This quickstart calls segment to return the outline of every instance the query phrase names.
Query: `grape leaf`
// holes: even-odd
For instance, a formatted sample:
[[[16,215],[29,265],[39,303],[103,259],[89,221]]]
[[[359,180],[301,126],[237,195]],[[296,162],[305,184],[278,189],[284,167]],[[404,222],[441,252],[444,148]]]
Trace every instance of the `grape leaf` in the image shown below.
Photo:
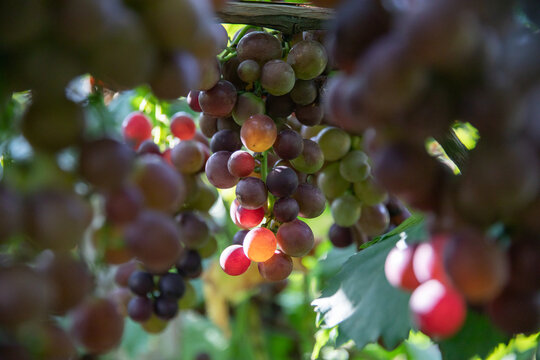
[[[408,306],[409,294],[394,288],[387,281],[384,274],[384,263],[388,253],[398,240],[404,237],[415,239],[424,237],[425,232],[421,216],[414,215],[393,231],[377,239],[372,245],[349,258],[342,268],[340,272],[329,281],[329,286],[323,290],[322,296],[311,303],[327,328],[339,325],[339,333],[344,335],[353,340],[360,349],[370,342],[375,342],[381,337],[386,346],[393,347],[408,337],[411,324]]]
[[[498,344],[507,342],[510,339],[494,327],[486,316],[478,313],[473,310],[469,309],[465,323],[461,330],[457,334],[450,338],[441,342],[439,346],[444,359],[451,360],[457,360],[468,359],[476,355],[483,358],[491,352]]]

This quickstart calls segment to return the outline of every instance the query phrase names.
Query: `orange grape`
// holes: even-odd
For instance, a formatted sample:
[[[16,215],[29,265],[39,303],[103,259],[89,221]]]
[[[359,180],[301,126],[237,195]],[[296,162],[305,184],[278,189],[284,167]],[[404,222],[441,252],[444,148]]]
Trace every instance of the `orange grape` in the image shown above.
[[[264,228],[256,228],[249,231],[244,240],[243,246],[245,255],[251,260],[258,262],[264,262],[271,258],[274,254],[277,248],[277,241],[275,235],[271,230]]]
[[[241,139],[243,144],[250,150],[257,152],[263,152],[269,149],[275,142],[277,135],[277,128],[273,120],[269,116],[261,114],[254,114],[241,126]]]

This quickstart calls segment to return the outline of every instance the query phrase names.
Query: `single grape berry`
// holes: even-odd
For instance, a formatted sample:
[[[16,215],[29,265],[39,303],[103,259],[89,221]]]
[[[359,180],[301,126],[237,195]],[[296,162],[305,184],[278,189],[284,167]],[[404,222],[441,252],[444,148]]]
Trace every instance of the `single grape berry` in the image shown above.
[[[194,250],[189,250],[177,261],[176,265],[178,273],[184,277],[191,278],[196,278],[201,274],[202,270],[202,260],[198,252]]]
[[[237,231],[233,237],[233,244],[236,245],[243,245],[244,239],[247,234],[250,231],[246,229],[241,230]]]
[[[150,120],[144,113],[140,112],[133,112],[128,115],[124,120],[122,126],[123,134],[124,138],[128,144],[137,149],[143,141],[151,138],[151,134],[152,126]]]
[[[310,252],[314,245],[314,235],[311,229],[307,224],[300,220],[297,219],[291,222],[282,224],[277,231],[277,242],[282,251],[289,256],[297,257],[301,257]]]
[[[194,121],[190,115],[184,112],[175,113],[171,119],[170,126],[171,132],[173,135],[181,140],[188,140],[192,139],[195,135],[196,131],[196,127]]]
[[[350,246],[354,241],[351,229],[350,227],[342,227],[336,224],[332,224],[329,230],[328,236],[333,245],[338,248],[342,248]]]
[[[247,209],[239,205],[236,211],[236,219],[240,226],[244,228],[252,228],[260,224],[264,218],[265,211],[263,207],[256,209]]]
[[[416,277],[413,268],[413,258],[416,247],[407,245],[404,241],[399,241],[394,248],[393,247],[387,256],[385,263],[385,274],[388,281],[394,287],[409,291],[412,291],[418,287],[420,283]]]
[[[156,298],[154,304],[154,311],[155,315],[162,319],[167,320],[174,318],[178,312],[178,300],[174,298],[159,296],[161,297]]]
[[[185,291],[185,286],[183,278],[179,274],[175,273],[167,273],[160,277],[158,284],[158,288],[162,296],[174,298],[174,299],[178,299],[182,297]]]
[[[272,257],[277,247],[276,237],[271,230],[264,228],[256,228],[251,230],[250,230],[244,239],[243,249],[246,256],[253,261],[260,262],[265,261]]]
[[[224,250],[220,256],[220,264],[224,272],[231,276],[235,276],[240,275],[246,272],[252,262],[246,256],[243,249],[243,245],[231,245]]]
[[[269,190],[274,196],[279,197],[285,197],[290,196],[294,194],[298,186],[298,177],[293,169],[285,166],[278,166],[269,172],[266,180],[266,184]]]
[[[238,150],[234,152],[229,159],[227,165],[229,172],[233,175],[237,177],[246,177],[250,175],[254,171],[255,165],[255,160],[251,154],[245,151]]]
[[[258,269],[261,276],[267,280],[272,281],[280,281],[285,279],[289,276],[293,269],[293,262],[290,256],[285,254],[281,250],[276,250],[273,256],[269,259],[265,261],[258,264]]]
[[[130,276],[128,280],[128,286],[132,292],[140,296],[145,296],[150,293],[154,290],[154,282],[153,277],[150,273],[143,271],[135,270]]]
[[[128,304],[127,311],[129,316],[133,321],[140,322],[144,322],[150,319],[152,315],[152,302],[149,298],[140,296],[136,296],[131,298]]]
[[[443,256],[444,249],[448,241],[448,234],[436,234],[431,237],[430,241],[419,244],[414,253],[413,264],[414,273],[419,282],[422,283],[432,279],[436,279],[445,284],[451,284],[443,264]]]
[[[198,97],[199,95],[199,91],[195,90],[191,90],[188,94],[187,99],[188,104],[192,110],[198,112],[202,112],[202,110],[199,104]]]
[[[275,201],[273,209],[274,215],[276,219],[280,222],[289,222],[295,220],[299,213],[299,206],[296,200],[289,197],[279,198],[279,199]]]

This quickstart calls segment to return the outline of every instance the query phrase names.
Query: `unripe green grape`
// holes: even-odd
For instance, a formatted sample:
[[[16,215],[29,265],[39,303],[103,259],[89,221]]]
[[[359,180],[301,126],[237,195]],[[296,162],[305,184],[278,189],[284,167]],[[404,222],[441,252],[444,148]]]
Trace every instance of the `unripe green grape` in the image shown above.
[[[317,137],[317,141],[324,155],[325,161],[335,161],[340,159],[347,154],[350,148],[351,144],[351,139],[349,135],[343,130],[335,127],[328,127],[319,133]]]
[[[324,163],[324,156],[319,146],[316,142],[307,139],[303,139],[304,145],[302,153],[295,159],[291,160],[291,164],[293,165],[296,170],[309,174],[315,173],[321,169]]]
[[[323,169],[318,176],[317,181],[318,186],[324,194],[326,198],[334,199],[342,195],[350,186],[350,182],[344,179],[341,175],[339,169],[339,163],[332,163]]]
[[[243,125],[243,123],[253,115],[258,114],[265,114],[265,104],[263,100],[259,97],[252,93],[246,92],[238,96],[236,105],[232,113],[232,116],[235,122],[239,125]]]
[[[266,91],[272,95],[279,96],[287,94],[293,89],[295,82],[295,73],[291,66],[282,60],[271,60],[264,65],[261,72],[261,85]]]
[[[345,194],[340,197],[336,199],[332,202],[331,209],[331,213],[334,220],[337,225],[344,227],[348,227],[352,226],[360,219],[362,206],[361,202],[357,198],[351,194]]]
[[[370,172],[370,166],[368,162],[368,156],[363,152],[359,150],[354,150],[345,155],[341,160],[339,166],[339,170],[342,177],[347,180],[351,182],[357,182],[365,180],[369,176]]]
[[[354,182],[353,187],[355,196],[365,205],[374,205],[385,202],[388,197],[388,193],[378,184],[370,177],[364,181]]]

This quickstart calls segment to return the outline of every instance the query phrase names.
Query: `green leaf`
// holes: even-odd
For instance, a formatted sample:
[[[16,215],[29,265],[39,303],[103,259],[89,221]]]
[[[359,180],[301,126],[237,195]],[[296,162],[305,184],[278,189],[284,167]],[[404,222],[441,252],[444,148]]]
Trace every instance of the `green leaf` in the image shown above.
[[[393,347],[408,337],[411,325],[408,307],[409,294],[394,288],[387,281],[384,274],[384,262],[389,251],[401,238],[420,239],[426,236],[421,216],[413,216],[393,231],[379,238],[369,247],[350,257],[338,274],[330,280],[330,284],[323,292],[321,297],[312,302],[326,327],[333,327],[339,324],[339,333],[353,340],[358,348],[363,348],[366,344],[378,341],[380,337],[386,346]]]
[[[456,335],[449,339],[440,342],[440,350],[445,360],[461,360],[468,359],[476,355],[483,358],[491,352],[499,343],[508,341],[508,338],[492,325],[487,317],[469,309],[465,323],[462,329]]]

